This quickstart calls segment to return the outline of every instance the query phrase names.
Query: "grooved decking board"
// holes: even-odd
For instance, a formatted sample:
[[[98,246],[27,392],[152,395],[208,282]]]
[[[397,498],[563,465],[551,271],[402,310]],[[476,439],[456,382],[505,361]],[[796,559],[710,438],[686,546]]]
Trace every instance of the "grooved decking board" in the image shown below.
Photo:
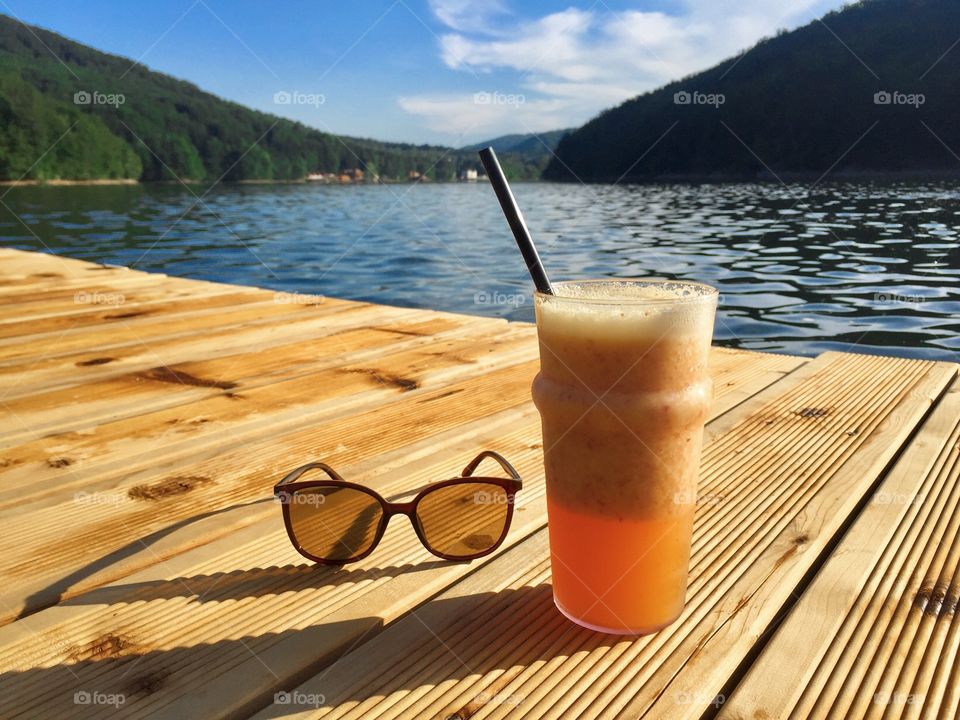
[[[27,342],[34,337],[50,334],[54,337],[61,335],[102,331],[102,327],[123,322],[134,328],[147,325],[157,320],[164,321],[169,314],[176,313],[182,317],[196,313],[200,315],[227,307],[272,301],[273,294],[266,295],[266,291],[224,285],[224,292],[214,294],[117,307],[109,304],[94,304],[82,306],[83,312],[43,318],[24,316],[0,323],[0,343],[5,344],[21,342]]]
[[[731,720],[763,717],[952,718],[960,716],[960,620],[956,614],[960,589],[960,385],[957,381],[880,487],[724,706],[720,716]]]
[[[10,365],[0,365],[0,398],[14,398],[39,391],[73,386],[126,373],[171,365],[188,360],[198,360],[215,357],[224,353],[255,350],[265,352],[274,347],[292,342],[298,338],[320,336],[386,319],[400,319],[411,314],[410,310],[355,304],[324,304],[317,306],[301,306],[302,312],[295,320],[274,324],[268,323],[213,329],[201,334],[149,341],[145,338],[138,342],[102,351],[95,343],[87,349],[64,355],[50,357],[43,355]]]
[[[152,344],[156,341],[202,334],[227,327],[249,326],[267,323],[282,323],[312,312],[307,305],[266,302],[241,304],[235,307],[221,308],[219,312],[188,316],[172,315],[160,322],[137,325],[127,321],[136,318],[118,317],[107,329],[86,327],[75,331],[62,331],[0,343],[0,366],[23,365],[38,357],[53,358],[97,348],[105,356],[109,356],[112,349],[131,345]],[[115,316],[129,315],[122,306],[117,308]],[[318,298],[316,303],[323,303],[324,299]]]
[[[137,416],[216,395],[241,393],[246,389],[306,375],[341,364],[374,360],[385,354],[463,337],[489,338],[492,326],[481,318],[448,314],[420,313],[397,321],[382,321],[316,338],[305,338],[265,351],[226,353],[204,361],[189,361],[166,366],[164,373],[137,372],[5,400],[0,408],[0,419],[6,412],[14,416],[0,439],[0,447],[50,436],[59,431],[75,433],[103,423]]]
[[[106,305],[118,308],[119,312],[139,305],[182,298],[200,298],[207,295],[224,293],[224,285],[202,281],[188,281],[163,277],[159,280],[130,279],[114,283],[94,282],[62,290],[7,294],[4,303],[0,304],[0,322],[17,321],[27,315],[39,319],[86,314]]]
[[[543,530],[298,687],[291,703],[278,703],[265,710],[261,717],[416,718],[700,717],[851,512],[956,373],[956,366],[940,363],[827,353],[711,424],[703,458],[687,606],[681,618],[668,629],[640,639],[625,639],[581,630],[562,618],[552,604],[546,534]],[[310,699],[324,698],[322,706],[314,707]]]

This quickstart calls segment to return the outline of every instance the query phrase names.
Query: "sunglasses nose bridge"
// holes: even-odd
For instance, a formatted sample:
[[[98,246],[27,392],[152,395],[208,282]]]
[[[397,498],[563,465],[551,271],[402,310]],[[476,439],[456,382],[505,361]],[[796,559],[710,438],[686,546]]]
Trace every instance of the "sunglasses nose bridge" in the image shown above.
[[[386,507],[386,515],[389,516],[400,514],[408,516],[413,521],[415,510],[415,501],[409,501],[411,502],[395,503],[385,503]]]
[[[416,517],[416,501],[410,501],[410,502],[390,504],[390,514],[399,514],[406,515],[414,531],[419,534],[419,530]]]

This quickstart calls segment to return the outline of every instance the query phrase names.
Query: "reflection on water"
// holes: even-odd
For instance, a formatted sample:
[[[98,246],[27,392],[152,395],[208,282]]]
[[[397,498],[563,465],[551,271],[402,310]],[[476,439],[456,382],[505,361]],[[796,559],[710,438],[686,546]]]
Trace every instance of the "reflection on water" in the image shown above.
[[[721,288],[716,341],[729,346],[810,354],[833,348],[954,359],[960,347],[960,255],[957,238],[960,185],[949,183],[825,183],[808,192],[803,185],[728,184],[724,185],[590,186],[521,183],[515,190],[553,279],[613,276],[631,278],[655,275],[705,281]],[[48,248],[66,255],[183,276],[402,305],[532,320],[531,284],[490,188],[482,183],[474,185],[362,186],[338,187],[287,185],[219,187],[200,200],[180,186],[124,187],[14,188],[0,204],[0,243],[30,249]]]

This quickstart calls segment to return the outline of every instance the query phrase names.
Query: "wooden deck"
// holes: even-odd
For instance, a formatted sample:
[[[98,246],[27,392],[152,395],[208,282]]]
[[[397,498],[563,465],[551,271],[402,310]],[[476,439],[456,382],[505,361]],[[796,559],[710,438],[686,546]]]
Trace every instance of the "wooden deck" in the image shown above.
[[[703,459],[687,609],[674,626],[651,637],[627,639],[583,631],[559,616],[551,601],[539,420],[528,391],[538,365],[535,328],[527,324],[192,281],[3,248],[0,267],[0,717],[562,718],[839,717],[956,717],[960,709],[960,617],[960,389],[954,364],[831,352],[808,359],[715,348],[712,359],[716,398]],[[499,449],[525,476],[510,536],[497,554],[469,564],[444,563],[423,550],[407,523],[393,522],[376,553],[344,570],[312,566],[291,548],[270,489],[281,473],[309,459],[324,458],[345,476],[392,495],[456,474],[481,447]]]

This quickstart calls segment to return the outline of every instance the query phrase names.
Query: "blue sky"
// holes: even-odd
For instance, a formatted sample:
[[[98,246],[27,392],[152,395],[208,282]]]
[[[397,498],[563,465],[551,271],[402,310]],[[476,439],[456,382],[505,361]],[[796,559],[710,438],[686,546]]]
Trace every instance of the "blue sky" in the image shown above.
[[[148,67],[189,81],[220,96],[332,132],[387,140],[460,146],[510,132],[536,132],[581,124],[609,106],[731,56],[781,28],[793,28],[843,4],[838,0],[605,0],[590,1],[446,0],[171,0],[148,2],[126,0],[0,0],[0,11],[103,50],[136,59]],[[289,93],[290,104],[277,104],[277,93]]]

